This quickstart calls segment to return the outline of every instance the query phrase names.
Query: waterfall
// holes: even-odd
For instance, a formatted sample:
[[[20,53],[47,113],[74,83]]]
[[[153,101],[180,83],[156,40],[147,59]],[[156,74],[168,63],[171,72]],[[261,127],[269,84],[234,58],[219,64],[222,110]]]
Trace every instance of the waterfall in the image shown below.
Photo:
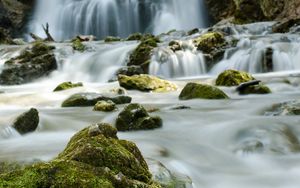
[[[208,24],[205,18],[205,9],[202,0],[190,0],[187,4],[185,0],[173,0],[171,1],[165,0],[82,0],[38,0],[32,20],[29,25],[29,31],[41,36],[43,35],[42,24],[49,23],[51,32],[56,40],[69,39],[79,34],[91,34],[101,38],[105,36],[110,35],[125,37],[134,32],[149,32],[157,34],[173,29],[190,29],[196,27],[202,27]]]

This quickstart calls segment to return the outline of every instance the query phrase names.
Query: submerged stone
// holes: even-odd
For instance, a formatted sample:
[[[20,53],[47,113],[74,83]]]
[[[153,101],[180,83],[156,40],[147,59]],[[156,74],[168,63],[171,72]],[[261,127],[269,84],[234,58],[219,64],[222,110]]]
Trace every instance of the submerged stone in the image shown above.
[[[34,108],[31,108],[30,110],[24,113],[17,117],[12,126],[15,129],[21,134],[24,134],[29,133],[35,131],[38,126],[39,122],[39,115],[38,111]]]
[[[102,111],[107,112],[114,111],[116,108],[116,104],[110,100],[106,101],[99,101],[95,104],[94,109],[94,111]]]
[[[77,87],[81,87],[84,85],[80,82],[76,83],[68,82],[64,82],[60,84],[54,89],[54,92],[59,91],[70,89]]]
[[[275,104],[269,109],[264,113],[265,115],[280,116],[287,116],[300,115],[300,101],[289,101],[291,102],[287,102],[276,104]]]
[[[179,97],[180,100],[199,99],[227,99],[229,98],[223,91],[218,88],[217,87],[205,84],[189,83],[183,88],[183,89],[180,94]]]
[[[160,117],[156,116],[150,116],[145,108],[139,104],[129,104],[129,105],[125,107],[123,111],[119,114],[117,119],[116,122],[116,126],[119,131],[144,130],[146,130],[158,128],[162,126],[162,120]]]
[[[256,79],[253,76],[246,72],[234,70],[226,70],[220,74],[216,80],[216,85],[219,86],[237,86],[245,82],[248,82],[254,80]]]
[[[175,91],[177,90],[177,86],[174,84],[168,81],[160,79],[160,78],[154,76],[143,74],[139,75],[135,75],[131,76],[121,75],[118,76],[118,79],[120,86],[125,88],[126,89],[133,89],[142,91],[146,91],[163,92]]]
[[[116,187],[123,188],[134,187],[157,188],[162,187],[157,183],[152,181],[148,166],[136,145],[134,143],[124,140],[119,140],[116,135],[117,130],[108,124],[102,123],[85,128],[73,136],[63,152],[60,153],[57,158],[49,162],[38,163],[20,170],[7,173],[0,175],[0,187],[91,187],[112,188]]]
[[[127,96],[119,95],[105,96],[101,94],[95,93],[76,93],[78,94],[74,94],[68,98],[62,103],[62,107],[72,107],[89,106],[93,106],[99,101],[106,101],[110,100],[116,104],[123,104],[130,103],[131,101],[131,97]]]

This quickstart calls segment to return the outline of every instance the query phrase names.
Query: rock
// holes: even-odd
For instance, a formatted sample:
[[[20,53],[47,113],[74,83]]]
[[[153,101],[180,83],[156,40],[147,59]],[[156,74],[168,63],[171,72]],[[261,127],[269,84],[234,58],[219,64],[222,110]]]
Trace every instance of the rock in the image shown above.
[[[126,41],[141,40],[143,37],[144,36],[140,33],[134,33],[130,35],[129,35],[126,40]]]
[[[187,35],[193,35],[200,32],[201,31],[197,28],[195,28],[187,32]]]
[[[298,18],[296,19],[292,19],[284,20],[275,24],[272,28],[272,31],[275,33],[288,33],[290,30],[290,28],[296,25],[299,25],[300,23],[300,19]]]
[[[160,79],[157,77],[149,75],[143,74],[139,75],[129,76],[124,75],[120,75],[119,74],[118,79],[120,86],[130,90],[133,89],[142,91],[146,91],[163,92],[175,91],[177,90],[177,86],[174,84],[168,81]]]
[[[54,89],[54,92],[65,90],[70,89],[77,87],[81,87],[84,85],[80,82],[76,83],[68,82],[64,82],[60,84]]]
[[[169,48],[174,52],[182,50],[182,45],[180,41],[171,41],[169,44]]]
[[[121,88],[115,88],[110,90],[110,92],[120,95],[125,95],[127,93],[125,89],[120,87]]]
[[[39,114],[37,110],[33,108],[30,109],[30,110],[24,113],[17,117],[12,126],[15,129],[21,134],[24,134],[32,132],[36,130],[38,126],[39,122]]]
[[[161,118],[157,116],[151,117],[148,113],[144,107],[138,104],[129,104],[129,105],[125,107],[123,111],[118,115],[118,117],[116,121],[116,126],[119,131],[143,130],[146,130],[158,128],[162,126],[162,120]]]
[[[266,111],[264,115],[281,116],[289,116],[300,115],[300,101],[289,101],[291,102],[287,102],[276,104],[274,104],[271,108]]]
[[[23,40],[25,39],[20,38],[16,38],[12,40],[12,44],[17,45],[26,45],[27,43]]]
[[[116,42],[121,41],[121,38],[112,36],[107,36],[104,40],[104,42],[108,43],[111,42]]]
[[[115,110],[116,108],[116,104],[110,100],[106,101],[99,101],[95,104],[94,109],[94,111],[99,111],[110,112]]]
[[[89,42],[97,40],[96,39],[96,37],[92,35],[79,35],[75,37],[80,40],[82,42]]]
[[[28,19],[32,10],[34,6],[34,1],[36,0],[1,0],[0,3],[0,28],[5,28],[6,31],[9,38],[14,38],[20,36],[24,33],[27,22],[28,24]],[[0,44],[1,42],[1,35],[0,37]]]
[[[118,95],[106,96],[96,93],[78,93],[71,96],[62,103],[62,107],[72,107],[89,106],[93,106],[99,101],[106,101],[110,100],[116,104],[123,104],[130,103],[131,101],[131,97],[127,96]]]
[[[52,50],[55,48],[45,44],[41,42],[37,42],[33,44],[32,49],[25,49],[20,55],[5,62],[3,69],[0,75],[0,84],[5,85],[14,85],[27,83],[39,78],[47,75],[51,72],[57,68],[56,60]]]
[[[12,42],[12,40],[10,36],[9,35],[7,30],[0,27],[0,44],[11,44]]]
[[[63,152],[60,153],[56,158],[49,162],[44,162],[32,165],[24,169],[0,175],[0,187],[87,187],[96,187],[111,188],[116,187],[120,188],[137,187],[162,188],[159,184],[150,179],[152,176],[149,171],[148,166],[136,145],[134,143],[124,140],[119,140],[116,135],[116,129],[107,124],[102,123],[85,128],[73,136]]]
[[[86,46],[82,43],[80,39],[76,38],[76,39],[72,41],[72,46],[73,50],[80,51],[80,52],[84,52],[86,50]]]
[[[143,69],[139,66],[125,66],[127,67],[123,67],[118,70],[116,74],[117,76],[119,75],[123,75],[130,76],[144,74],[144,73]]]
[[[248,82],[256,79],[253,76],[246,72],[234,70],[227,70],[219,74],[219,75],[216,81],[216,85],[219,86],[229,86],[227,87],[233,86],[237,86],[245,82]]]
[[[141,38],[141,42],[138,46],[131,54],[129,58],[128,66],[134,65],[141,66],[146,74],[147,72],[148,74],[148,66],[150,62],[152,52],[155,47],[157,47],[157,43],[160,42],[159,39],[154,36],[150,35],[144,35],[142,39]]]
[[[273,52],[274,52],[273,48],[269,47],[267,49],[266,47],[266,51],[265,49],[262,65],[262,72],[272,72],[273,70]]]
[[[179,97],[180,100],[199,99],[228,99],[229,97],[221,90],[216,87],[204,84],[190,83],[188,83],[183,89],[180,94]]]
[[[255,94],[267,94],[271,93],[271,90],[266,86],[262,84],[258,84],[261,82],[257,80],[253,80],[255,81],[251,81],[240,84],[237,88],[237,92],[238,91],[240,95]]]
[[[193,41],[198,50],[202,51],[204,53],[210,54],[212,51],[225,45],[226,43],[226,42],[225,38],[223,34],[219,32],[210,32],[205,34],[204,34],[199,37]]]

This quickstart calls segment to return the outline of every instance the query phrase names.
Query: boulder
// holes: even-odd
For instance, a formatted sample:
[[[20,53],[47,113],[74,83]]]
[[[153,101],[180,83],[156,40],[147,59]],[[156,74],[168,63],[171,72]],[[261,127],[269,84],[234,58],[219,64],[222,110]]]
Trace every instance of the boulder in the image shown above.
[[[39,122],[39,114],[37,110],[38,109],[32,108],[29,111],[25,112],[19,116],[17,117],[12,126],[15,129],[21,134],[24,134],[32,132],[36,130],[38,126]]]
[[[300,101],[299,101],[295,100],[297,101],[282,102],[284,103],[275,104],[269,109],[265,112],[265,115],[280,116],[291,116],[300,115]]]
[[[143,130],[146,130],[158,128],[162,126],[162,120],[159,116],[150,117],[146,109],[142,106],[138,104],[129,104],[129,105],[125,107],[123,111],[119,114],[117,119],[116,122],[116,126],[119,131]]]
[[[95,104],[94,109],[94,111],[99,111],[110,112],[115,110],[116,108],[116,104],[110,100],[106,101],[99,101]]]
[[[20,55],[5,62],[3,69],[0,75],[0,84],[5,85],[14,85],[27,83],[39,78],[47,75],[57,68],[56,60],[52,50],[55,48],[46,44],[41,42],[37,42],[29,49],[25,49]]]
[[[149,171],[148,166],[136,145],[134,143],[124,140],[117,139],[117,130],[108,124],[101,123],[93,125],[82,130],[73,136],[63,152],[60,153],[56,158],[49,162],[38,163],[21,170],[11,172],[0,175],[0,187],[97,187],[110,188],[117,187],[121,188],[134,187],[161,188],[159,184],[151,180],[152,175]]]
[[[193,41],[198,50],[202,51],[204,53],[209,54],[216,49],[224,46],[225,44],[226,46],[226,41],[224,36],[222,33],[218,32],[209,32],[202,35]]]
[[[126,41],[141,40],[143,37],[144,36],[140,33],[134,33],[130,35],[129,35],[126,40]]]
[[[72,46],[73,50],[79,51],[80,52],[84,52],[86,50],[86,46],[84,45],[80,39],[77,38],[72,41]]]
[[[227,99],[229,98],[223,91],[218,88],[217,87],[205,84],[189,83],[183,88],[179,96],[180,101],[181,100],[200,99]]]
[[[148,92],[146,91],[163,92],[175,91],[177,90],[177,86],[174,84],[168,81],[160,79],[160,78],[154,76],[143,74],[139,75],[129,76],[123,75],[119,75],[118,78],[119,84],[120,86],[130,90],[135,89],[133,90],[138,90]]]
[[[76,83],[68,82],[64,82],[60,84],[54,89],[54,92],[65,90],[70,89],[77,87],[81,87],[84,85],[80,82]]]
[[[148,74],[148,66],[150,62],[151,56],[154,48],[157,47],[157,43],[160,42],[159,39],[152,35],[146,35],[148,34],[144,35],[142,39],[141,38],[141,43],[138,45],[136,49],[134,49],[129,58],[128,66],[134,65],[141,66],[146,74],[147,72]]]
[[[182,50],[182,43],[179,41],[174,40],[174,41],[169,42],[169,48],[174,52]]]
[[[118,70],[116,74],[117,76],[119,75],[123,75],[130,76],[144,74],[144,73],[143,69],[139,66],[125,66],[127,67],[123,67]]]
[[[271,90],[266,86],[262,84],[261,85],[259,80],[254,80],[252,81],[246,82],[239,85],[236,90],[238,91],[240,95],[255,94],[267,94],[271,93]]]
[[[131,97],[128,96],[118,95],[105,96],[101,94],[95,93],[78,93],[73,95],[68,98],[62,103],[62,107],[74,107],[89,106],[93,106],[99,101],[106,101],[110,100],[116,104],[123,104],[130,103],[131,101]]]
[[[248,82],[256,79],[253,76],[246,72],[234,70],[227,70],[219,74],[219,75],[216,80],[216,85],[219,86],[229,86],[227,87],[233,86],[237,86],[245,82]]]
[[[107,36],[104,40],[104,42],[108,43],[111,42],[116,42],[121,41],[121,38],[112,36]]]

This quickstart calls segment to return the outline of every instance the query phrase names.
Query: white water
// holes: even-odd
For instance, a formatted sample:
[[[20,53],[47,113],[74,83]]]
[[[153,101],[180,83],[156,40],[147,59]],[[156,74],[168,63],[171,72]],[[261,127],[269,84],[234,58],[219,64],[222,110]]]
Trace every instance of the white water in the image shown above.
[[[29,31],[43,37],[42,24],[50,23],[50,32],[56,40],[70,39],[79,34],[92,34],[100,38],[109,35],[115,35],[125,37],[134,32],[149,32],[157,34],[168,31],[172,29],[191,29],[197,27],[203,27],[207,25],[206,14],[204,4],[201,0],[189,0],[188,4],[185,0],[125,0],[62,0],[38,0],[36,9],[29,27]]]

